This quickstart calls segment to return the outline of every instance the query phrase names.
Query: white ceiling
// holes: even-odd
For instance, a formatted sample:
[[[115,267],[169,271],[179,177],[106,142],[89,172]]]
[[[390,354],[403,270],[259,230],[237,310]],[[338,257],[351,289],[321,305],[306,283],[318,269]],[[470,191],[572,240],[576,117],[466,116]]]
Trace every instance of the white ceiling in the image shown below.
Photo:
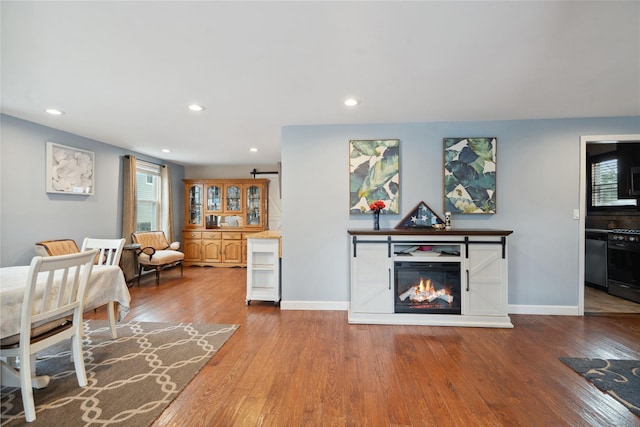
[[[280,129],[288,125],[348,124],[620,116],[640,116],[640,2],[523,2],[519,1],[425,2],[253,2],[173,1],[109,2],[1,1],[1,54],[2,112],[13,116],[184,165],[274,164],[280,160]],[[356,108],[344,107],[343,100],[352,95],[362,101]],[[201,114],[186,109],[193,101],[207,106]],[[52,106],[67,113],[54,118],[43,111]],[[253,146],[260,148],[258,153],[248,153]]]

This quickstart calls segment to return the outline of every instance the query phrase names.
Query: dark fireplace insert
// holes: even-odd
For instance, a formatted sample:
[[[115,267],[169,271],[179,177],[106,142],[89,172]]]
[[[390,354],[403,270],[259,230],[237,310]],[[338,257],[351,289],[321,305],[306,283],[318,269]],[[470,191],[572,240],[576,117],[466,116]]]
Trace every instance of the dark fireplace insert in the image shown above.
[[[461,269],[460,262],[422,262],[396,261],[394,265],[395,277],[395,313],[447,314],[461,314]]]

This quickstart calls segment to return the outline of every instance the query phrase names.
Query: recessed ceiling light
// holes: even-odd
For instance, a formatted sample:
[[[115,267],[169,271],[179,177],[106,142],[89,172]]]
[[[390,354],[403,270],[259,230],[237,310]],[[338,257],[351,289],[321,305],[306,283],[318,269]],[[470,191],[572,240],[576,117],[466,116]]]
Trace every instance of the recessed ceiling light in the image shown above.
[[[162,152],[166,153],[170,153],[172,151],[168,149],[162,149]]]
[[[344,103],[347,106],[355,106],[359,104],[359,102],[357,99],[353,98],[349,98],[345,100]]]
[[[52,115],[57,115],[57,116],[65,114],[64,113],[64,112],[60,110],[53,108],[49,108],[45,110],[48,113]]]
[[[197,111],[197,112],[205,110],[205,107],[197,104],[192,104],[187,107],[192,111]]]
[[[251,152],[257,152],[259,151],[258,148],[253,147],[248,150]]]

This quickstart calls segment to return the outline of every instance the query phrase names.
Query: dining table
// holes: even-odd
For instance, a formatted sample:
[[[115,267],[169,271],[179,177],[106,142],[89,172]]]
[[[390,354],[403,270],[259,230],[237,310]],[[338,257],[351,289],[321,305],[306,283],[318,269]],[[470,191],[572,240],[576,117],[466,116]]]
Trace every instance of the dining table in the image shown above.
[[[129,311],[131,298],[122,270],[118,266],[106,265],[94,265],[85,291],[84,304],[84,311],[93,309],[112,302],[116,302],[118,307],[117,314],[117,322],[122,321]],[[20,333],[21,314],[25,289],[30,266],[0,267],[0,339]],[[15,377],[16,371],[7,365],[3,359],[2,364],[2,385],[15,386],[15,379],[19,381],[19,377]],[[34,378],[34,387],[39,388],[46,386],[48,378]],[[45,278],[38,279],[37,287],[44,286]],[[42,292],[36,292],[35,302],[42,299]]]

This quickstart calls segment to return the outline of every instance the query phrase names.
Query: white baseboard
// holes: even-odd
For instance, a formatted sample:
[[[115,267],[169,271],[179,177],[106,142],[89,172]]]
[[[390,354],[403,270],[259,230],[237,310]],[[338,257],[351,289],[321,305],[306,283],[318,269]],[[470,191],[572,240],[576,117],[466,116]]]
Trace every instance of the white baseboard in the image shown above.
[[[579,311],[577,306],[547,306],[525,305],[508,305],[508,314],[522,314],[545,315],[557,315],[580,316]]]
[[[348,311],[350,303],[347,301],[280,301],[280,308],[283,310],[317,310]]]
[[[561,315],[576,316],[580,315],[577,306],[562,306],[508,305],[508,314],[515,314],[548,315]],[[350,304],[348,301],[280,301],[280,308],[283,310],[320,310],[343,311],[348,311]]]

